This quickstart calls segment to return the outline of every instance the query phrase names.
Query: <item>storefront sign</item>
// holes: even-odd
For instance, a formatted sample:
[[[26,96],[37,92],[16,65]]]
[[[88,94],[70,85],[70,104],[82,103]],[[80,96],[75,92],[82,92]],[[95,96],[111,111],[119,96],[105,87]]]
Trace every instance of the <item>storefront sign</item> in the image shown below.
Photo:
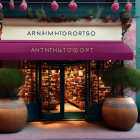
[[[46,27],[36,26],[5,26],[3,27],[2,40],[121,40],[121,26],[115,26],[115,28],[112,26],[108,27],[110,26],[84,27],[62,27],[54,26],[49,27],[45,26]]]

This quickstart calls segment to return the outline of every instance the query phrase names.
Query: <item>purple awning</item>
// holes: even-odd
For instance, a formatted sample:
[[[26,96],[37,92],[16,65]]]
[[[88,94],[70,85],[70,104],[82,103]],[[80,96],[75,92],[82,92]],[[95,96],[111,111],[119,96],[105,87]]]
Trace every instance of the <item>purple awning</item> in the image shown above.
[[[19,41],[15,40],[11,41],[5,41],[7,40],[3,41],[0,41],[0,60],[132,60],[133,58],[133,53],[129,46],[121,41],[31,41],[33,40],[27,41],[23,41],[25,40]]]

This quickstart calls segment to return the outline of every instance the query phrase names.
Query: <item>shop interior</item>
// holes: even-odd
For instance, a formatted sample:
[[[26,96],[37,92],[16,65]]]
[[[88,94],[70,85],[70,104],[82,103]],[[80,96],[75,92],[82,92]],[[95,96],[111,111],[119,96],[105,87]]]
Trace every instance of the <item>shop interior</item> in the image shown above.
[[[43,61],[39,62],[27,61],[21,61],[20,64],[20,70],[24,72],[26,80],[25,84],[20,90],[19,95],[23,97],[26,103],[29,104],[36,103],[38,100],[41,104],[41,113],[49,114],[54,113],[60,113],[60,107],[61,103],[62,103],[60,98],[61,94],[61,90],[65,90],[64,91],[64,112],[85,112],[86,100],[85,98],[87,93],[90,97],[90,101],[88,102],[95,104],[101,104],[104,102],[105,98],[112,96],[110,87],[105,87],[105,86],[101,80],[101,76],[103,72],[107,69],[111,69],[113,65],[122,65],[122,61],[114,61],[110,60],[108,61],[91,61],[83,62],[83,61],[71,63],[66,63],[62,62],[58,64],[54,64]],[[61,70],[60,65],[65,67],[64,68],[64,75],[65,76],[61,77]],[[64,89],[61,89],[61,85],[60,87],[62,77],[64,81]],[[87,92],[87,88],[90,93],[89,95]]]

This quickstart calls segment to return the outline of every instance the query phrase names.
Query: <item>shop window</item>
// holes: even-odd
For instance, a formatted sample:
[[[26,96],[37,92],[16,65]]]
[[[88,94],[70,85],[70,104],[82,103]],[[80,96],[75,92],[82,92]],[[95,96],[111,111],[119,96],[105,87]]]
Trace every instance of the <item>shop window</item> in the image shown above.
[[[77,64],[79,65],[70,66],[66,66],[65,71],[65,103],[67,103],[67,102],[72,104],[78,108],[74,111],[81,112],[85,110],[85,64]],[[73,111],[75,110],[71,110],[67,108],[65,108],[65,112]]]
[[[20,70],[24,72],[25,76],[25,84],[20,90],[19,95],[24,98],[25,102],[29,104],[32,103],[36,103],[37,99],[41,101],[41,109],[42,113],[55,113],[60,112],[60,91],[63,90],[65,95],[64,96],[64,101],[65,105],[64,106],[64,110],[65,112],[69,112],[73,111],[81,112],[85,111],[85,94],[90,95],[90,103],[93,104],[102,104],[105,100],[105,98],[110,97],[112,96],[111,91],[111,87],[106,87],[103,83],[101,79],[103,72],[107,70],[112,68],[114,66],[120,66],[122,65],[122,61],[114,61],[111,60],[107,61],[85,61],[87,62],[82,61],[79,63],[69,64],[61,63],[61,67],[63,64],[64,70],[64,77],[60,77],[60,64],[53,64],[50,60],[49,64],[48,62],[40,61],[21,61],[20,66]],[[60,86],[61,80],[65,80],[65,88],[61,90]],[[89,67],[87,67],[87,64],[89,64]]]
[[[122,65],[122,61],[115,61],[110,60],[106,61],[91,61],[90,64],[90,103],[93,104],[102,104],[105,100],[107,97],[111,97],[112,95],[111,91],[111,87],[106,87],[103,83],[101,79],[101,77],[104,71],[105,71],[112,68],[114,66],[120,66]]]
[[[42,62],[41,67],[41,90],[40,94],[41,100],[41,109],[42,113],[59,113],[60,111],[60,72],[59,65],[49,65],[45,62]]]
[[[24,97],[25,102],[29,104],[31,103],[35,103],[36,101],[36,87],[37,89],[36,84],[36,64],[32,61],[21,61],[20,66],[20,70],[23,71],[24,75],[25,73],[25,85],[20,89],[19,90],[19,97],[20,95],[23,99]]]

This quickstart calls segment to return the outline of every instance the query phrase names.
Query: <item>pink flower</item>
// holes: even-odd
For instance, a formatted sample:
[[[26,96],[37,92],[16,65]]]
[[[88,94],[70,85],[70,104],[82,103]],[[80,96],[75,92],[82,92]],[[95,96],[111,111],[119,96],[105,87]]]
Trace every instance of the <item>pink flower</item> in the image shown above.
[[[2,3],[0,3],[0,9],[4,8],[3,7]]]
[[[57,2],[55,1],[54,0],[51,4],[52,11],[57,11],[57,10],[59,6]]]
[[[132,7],[132,3],[128,2],[125,6],[125,10],[129,11],[129,9],[130,11]]]
[[[77,4],[73,1],[72,0],[68,6],[68,8],[74,12],[76,10],[77,6]]]
[[[27,4],[25,0],[23,0],[21,4],[20,3],[20,8],[22,12],[25,12],[27,8]]]
[[[119,8],[119,4],[120,3],[116,2],[114,3],[113,3],[111,7],[113,13],[114,12],[115,14],[115,11],[116,13]]]
[[[12,9],[13,11],[14,7],[14,3],[13,0],[10,0],[9,6],[10,4],[10,9]]]

